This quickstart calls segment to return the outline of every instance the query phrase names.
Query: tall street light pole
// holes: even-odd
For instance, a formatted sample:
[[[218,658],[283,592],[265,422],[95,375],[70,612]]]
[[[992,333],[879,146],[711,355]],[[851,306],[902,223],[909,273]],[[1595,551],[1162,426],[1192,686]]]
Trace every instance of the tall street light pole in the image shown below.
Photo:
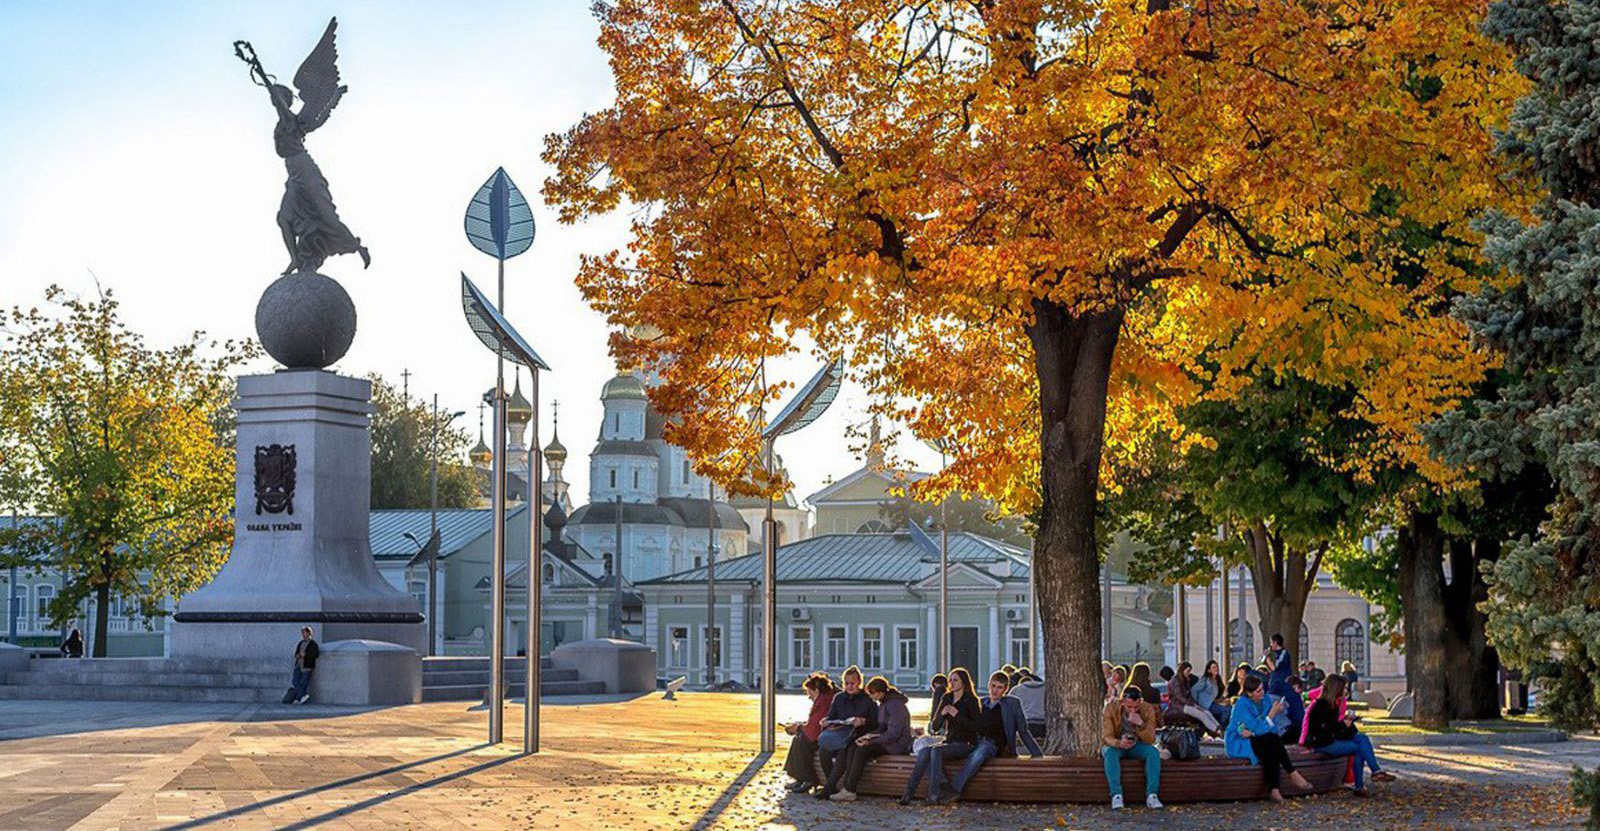
[[[529,446],[529,476],[527,500],[530,526],[530,544],[527,567],[525,689],[524,730],[524,752],[530,754],[539,752],[540,736],[539,720],[542,697],[542,560],[543,538],[542,505],[542,458],[539,439],[539,366],[531,366],[531,434]]]
[[[615,549],[612,573],[614,584],[611,637],[618,639],[623,639],[623,599],[622,590],[623,570],[622,566],[623,556],[623,499],[619,493],[615,498]]]
[[[438,557],[440,544],[438,525],[438,476],[439,464],[438,445],[441,426],[447,426],[457,418],[465,415],[465,411],[458,411],[450,415],[443,425],[439,423],[438,394],[434,393],[432,405],[432,417],[430,493],[430,535],[428,545],[428,586],[427,590],[428,606],[427,614],[428,628],[428,652],[430,656],[437,654],[437,614],[438,610],[437,585]]]
[[[708,479],[707,596],[707,622],[705,648],[706,664],[705,682],[708,688],[716,684],[716,660],[719,656],[721,646],[720,639],[714,638],[716,623],[716,588],[715,584],[716,546],[715,533],[718,523],[715,507],[715,481]]]
[[[491,499],[493,508],[491,585],[490,744],[499,744],[503,738],[505,679],[505,617],[506,541],[505,510],[507,465],[506,452],[506,395],[504,387],[504,364],[507,356],[533,371],[550,368],[504,318],[504,261],[528,251],[534,238],[535,226],[531,208],[502,167],[497,169],[473,196],[465,215],[464,230],[474,248],[497,259],[497,300],[492,306],[463,274],[463,305],[469,324],[481,342],[496,352],[495,418]],[[528,690],[531,725],[537,723],[536,690]],[[530,596],[535,593],[536,572],[529,572]],[[538,631],[538,620],[529,620],[530,630]],[[530,731],[525,734],[525,747],[534,737]],[[537,663],[536,653],[529,662]]]
[[[761,680],[761,752],[774,752],[776,726],[775,695],[777,644],[776,626],[778,533],[774,513],[774,496],[770,491],[763,526],[763,646]],[[775,467],[774,444],[776,437],[802,429],[822,415],[837,396],[844,374],[844,358],[838,357],[824,365],[771,422],[764,424],[761,435],[764,466],[769,483],[773,477]],[[763,364],[761,379],[763,392],[768,389]]]

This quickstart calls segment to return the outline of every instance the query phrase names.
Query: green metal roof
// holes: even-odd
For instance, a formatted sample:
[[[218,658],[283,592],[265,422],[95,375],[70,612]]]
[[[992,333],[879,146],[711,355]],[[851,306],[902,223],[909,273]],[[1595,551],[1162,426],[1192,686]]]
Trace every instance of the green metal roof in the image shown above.
[[[781,546],[777,554],[777,576],[779,583],[839,582],[909,584],[925,578],[924,562],[938,562],[938,542],[918,532],[904,531],[895,533],[828,534]],[[949,534],[949,561],[983,566],[1004,561],[1010,566],[1008,579],[1027,579],[1029,558],[1026,550],[967,532]],[[760,553],[716,563],[716,579],[760,581],[764,564]],[[704,583],[707,569],[702,567],[639,582],[640,586]]]
[[[371,551],[376,559],[409,558],[417,552],[418,545],[402,535],[409,531],[420,543],[426,543],[430,532],[430,511],[425,509],[381,509],[371,511],[369,518],[369,538]],[[492,531],[492,513],[489,508],[477,509],[442,509],[437,513],[441,540],[440,556],[445,557]],[[525,504],[512,509],[507,516],[507,524],[517,521],[526,509]]]

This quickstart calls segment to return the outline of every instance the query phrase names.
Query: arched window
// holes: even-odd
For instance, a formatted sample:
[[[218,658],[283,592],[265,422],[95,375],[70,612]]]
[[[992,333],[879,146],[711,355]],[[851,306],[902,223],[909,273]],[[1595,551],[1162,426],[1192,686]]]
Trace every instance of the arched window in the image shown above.
[[[615,488],[616,486],[617,473],[615,469],[613,469],[608,472],[609,474],[609,487]]]
[[[857,528],[856,533],[888,533],[891,529],[883,522],[879,520],[870,520]]]
[[[1303,662],[1309,659],[1309,630],[1307,624],[1302,621],[1299,628],[1298,651],[1294,657],[1296,662]]]
[[[613,570],[613,556],[609,553],[605,553],[603,556],[603,564],[604,572],[607,576],[611,574]]]
[[[1337,625],[1335,635],[1335,667],[1342,667],[1344,661],[1350,661],[1363,676],[1367,674],[1367,652],[1365,631],[1361,623],[1353,619],[1345,619]]]
[[[1229,623],[1230,640],[1230,653],[1229,662],[1230,668],[1236,666],[1240,663],[1251,660],[1255,653],[1252,628],[1248,623],[1236,618]]]
[[[547,563],[543,565],[543,575],[542,579],[545,584],[553,584],[555,577],[555,570],[552,564]]]
[[[640,485],[640,472],[636,468],[633,472],[633,486],[636,490]]]

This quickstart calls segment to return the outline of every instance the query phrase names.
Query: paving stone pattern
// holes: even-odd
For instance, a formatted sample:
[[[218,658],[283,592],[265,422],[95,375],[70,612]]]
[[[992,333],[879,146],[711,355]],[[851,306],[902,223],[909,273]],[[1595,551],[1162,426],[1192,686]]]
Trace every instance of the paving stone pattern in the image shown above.
[[[1379,750],[1387,766],[1403,778],[1362,801],[1345,792],[1285,803],[1175,806],[1161,813],[1133,807],[1117,815],[1100,806],[961,805],[903,808],[876,798],[842,806],[784,792],[780,753],[772,760],[755,760],[757,703],[751,695],[683,693],[675,703],[654,694],[628,700],[598,697],[557,699],[544,707],[544,753],[520,757],[521,706],[507,706],[507,745],[485,746],[487,714],[484,708],[451,701],[377,710],[249,704],[162,704],[139,702],[0,702],[0,830],[257,828],[416,829],[885,829],[1029,828],[1238,829],[1438,829],[1580,828],[1581,817],[1567,799],[1566,776],[1571,764],[1600,765],[1600,740],[1584,736],[1565,743],[1518,748],[1394,747]],[[781,718],[800,718],[806,701],[785,696]]]

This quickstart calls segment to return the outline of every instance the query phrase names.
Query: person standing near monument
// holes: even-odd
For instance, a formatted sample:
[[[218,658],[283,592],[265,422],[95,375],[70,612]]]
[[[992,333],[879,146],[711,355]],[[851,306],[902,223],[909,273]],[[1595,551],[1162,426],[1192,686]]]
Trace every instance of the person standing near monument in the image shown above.
[[[301,628],[301,638],[296,647],[294,655],[294,665],[291,688],[283,703],[305,704],[310,700],[309,685],[319,652],[319,645],[313,638],[313,630],[309,625]]]

